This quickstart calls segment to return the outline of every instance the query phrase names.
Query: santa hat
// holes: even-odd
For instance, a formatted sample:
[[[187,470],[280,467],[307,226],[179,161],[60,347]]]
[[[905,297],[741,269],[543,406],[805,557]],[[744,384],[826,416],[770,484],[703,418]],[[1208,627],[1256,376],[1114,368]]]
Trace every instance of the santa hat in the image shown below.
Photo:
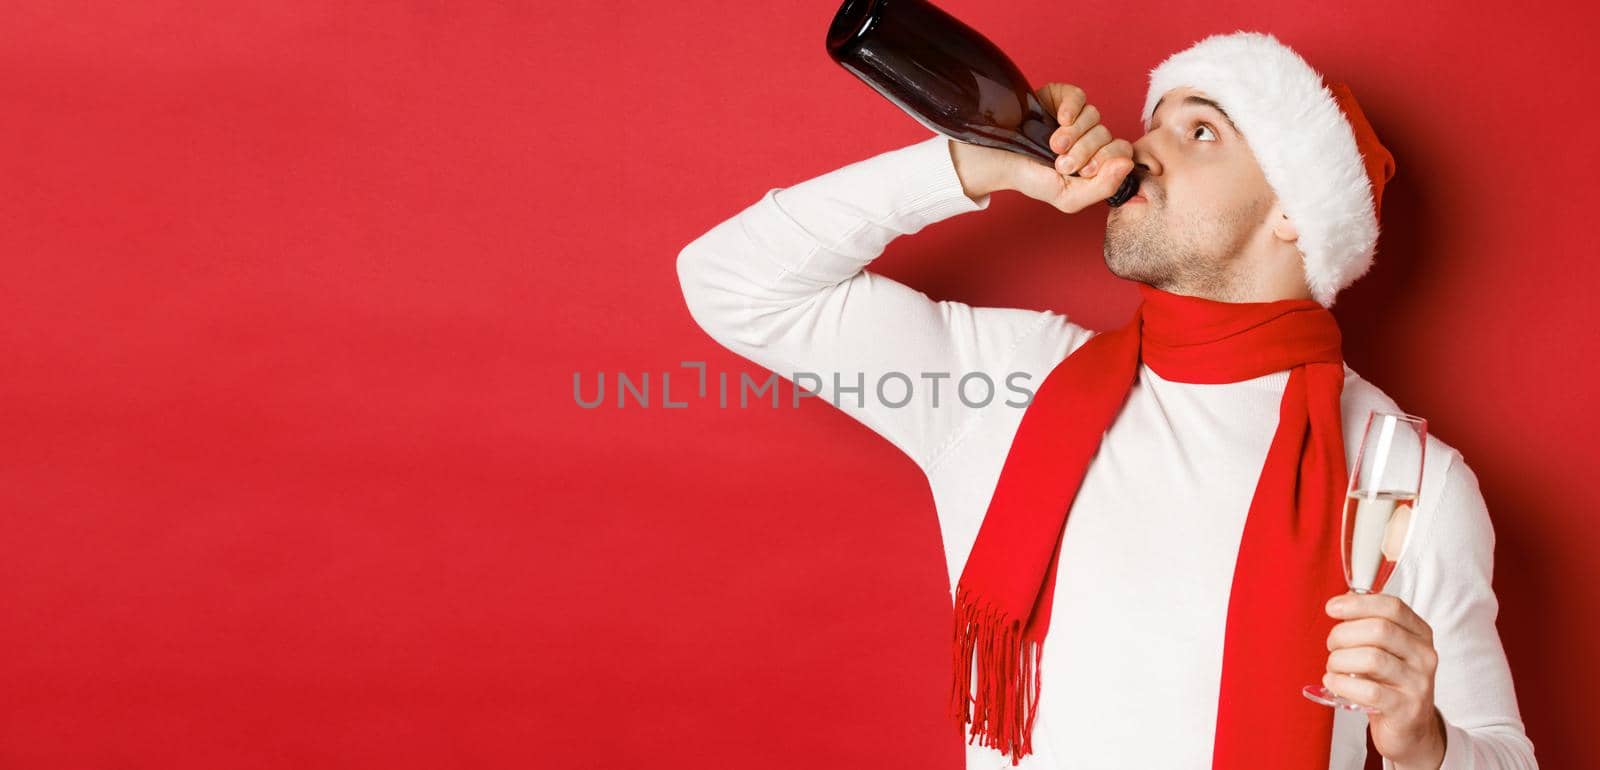
[[[1283,209],[1297,229],[1309,289],[1316,302],[1331,307],[1336,294],[1366,272],[1371,266],[1379,233],[1379,215],[1383,185],[1394,175],[1395,165],[1346,85],[1327,82],[1305,60],[1270,34],[1241,31],[1210,36],[1173,55],[1152,70],[1141,120],[1147,128],[1157,103],[1168,90],[1185,86],[1195,88],[1220,105],[1245,137]]]

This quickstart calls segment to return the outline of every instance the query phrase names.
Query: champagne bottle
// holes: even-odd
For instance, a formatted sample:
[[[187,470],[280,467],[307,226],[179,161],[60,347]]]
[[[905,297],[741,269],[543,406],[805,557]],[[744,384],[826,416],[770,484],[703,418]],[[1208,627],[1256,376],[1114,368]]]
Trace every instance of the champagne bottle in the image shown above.
[[[955,140],[1015,152],[1052,167],[1056,157],[1048,139],[1060,124],[1046,111],[1018,67],[985,36],[925,0],[845,0],[833,19],[826,38],[829,57],[928,128]],[[1138,174],[1130,173],[1107,203],[1116,208],[1138,192]]]

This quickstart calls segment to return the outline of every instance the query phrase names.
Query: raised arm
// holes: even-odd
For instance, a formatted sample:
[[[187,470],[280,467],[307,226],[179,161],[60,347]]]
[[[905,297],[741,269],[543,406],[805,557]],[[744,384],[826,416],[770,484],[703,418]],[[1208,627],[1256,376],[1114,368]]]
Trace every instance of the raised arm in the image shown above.
[[[1059,154],[1054,168],[1004,150],[951,141],[938,134],[912,145],[877,155],[789,187],[769,189],[759,200],[687,245],[678,256],[678,272],[691,315],[718,343],[819,395],[883,435],[926,469],[975,409],[1020,408],[1038,385],[1006,369],[1016,344],[1047,322],[1063,326],[1067,335],[1087,337],[1089,332],[1052,313],[1002,308],[975,308],[959,302],[939,301],[864,268],[894,239],[950,217],[987,208],[993,191],[1011,189],[1071,214],[1107,199],[1134,168],[1131,143],[1113,139],[1081,88],[1063,83],[1048,83],[1035,92],[1061,123],[1050,144]],[[961,388],[968,376],[973,390]]]
[[[1037,311],[980,307],[938,300],[864,268],[895,238],[951,217],[988,208],[990,194],[969,197],[957,172],[950,140],[937,136],[860,161],[786,188],[770,189],[757,201],[684,247],[676,265],[690,313],[703,330],[725,347],[793,382],[799,372],[816,376],[796,381],[881,434],[925,468],[963,419],[973,414],[954,393],[958,380],[968,373],[983,372],[995,386],[989,409],[1024,396],[1006,390],[1005,369],[1013,346],[1048,315]],[[975,379],[969,392],[974,403],[983,397]],[[902,406],[891,406],[905,398],[908,382],[911,399]],[[881,396],[876,386],[888,374]]]

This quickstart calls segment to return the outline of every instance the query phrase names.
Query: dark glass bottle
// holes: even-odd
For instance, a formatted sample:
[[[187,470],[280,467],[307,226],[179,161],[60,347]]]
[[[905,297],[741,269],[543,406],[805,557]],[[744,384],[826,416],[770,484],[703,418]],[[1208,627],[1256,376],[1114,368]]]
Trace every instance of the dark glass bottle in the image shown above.
[[[845,0],[833,19],[826,39],[830,57],[928,128],[956,140],[1016,152],[1052,167],[1057,154],[1049,148],[1049,137],[1060,125],[1044,108],[1018,67],[985,36],[925,0]],[[1138,191],[1138,174],[1130,173],[1107,204],[1121,206]]]

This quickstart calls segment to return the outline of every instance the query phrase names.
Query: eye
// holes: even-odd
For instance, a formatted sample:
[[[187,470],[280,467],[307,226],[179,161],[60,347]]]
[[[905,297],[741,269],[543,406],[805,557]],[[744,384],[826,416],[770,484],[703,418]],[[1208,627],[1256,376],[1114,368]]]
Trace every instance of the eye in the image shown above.
[[[1218,137],[1215,131],[1210,125],[1203,123],[1196,124],[1192,134],[1196,139],[1200,139],[1200,136],[1194,134],[1202,131],[1210,133],[1211,139],[1202,141],[1216,141]]]

